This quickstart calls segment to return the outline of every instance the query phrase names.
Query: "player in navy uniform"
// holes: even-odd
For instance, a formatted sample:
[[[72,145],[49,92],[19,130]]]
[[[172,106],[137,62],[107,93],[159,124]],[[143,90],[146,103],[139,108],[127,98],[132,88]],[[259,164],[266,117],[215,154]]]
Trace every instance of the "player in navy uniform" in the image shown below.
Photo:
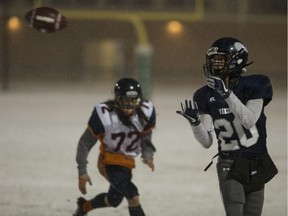
[[[151,141],[152,131],[156,123],[156,119],[155,108],[151,102],[143,99],[140,84],[135,80],[131,78],[123,78],[116,83],[114,89],[115,98],[96,105],[92,113],[88,122],[88,126],[81,137],[78,144],[76,159],[78,165],[79,183],[79,189],[82,194],[86,194],[86,183],[92,184],[87,171],[87,158],[90,151],[99,139],[100,145],[100,151],[98,161],[98,168],[100,173],[106,178],[110,185],[108,192],[98,194],[92,200],[87,200],[82,197],[78,198],[76,211],[73,216],[80,216],[87,215],[88,212],[94,209],[106,207],[118,207],[125,197],[128,202],[130,216],[146,216],[140,204],[138,190],[136,186],[132,181],[132,170],[135,166],[135,157],[141,154],[144,163],[147,164],[154,172],[153,154],[156,150]]]
[[[259,75],[241,76],[246,70],[248,58],[248,50],[239,40],[229,37],[217,39],[208,50],[206,54],[206,63],[203,67],[207,80],[207,84],[196,91],[193,97],[193,101],[187,100],[181,104],[182,111],[177,111],[177,113],[182,115],[190,122],[194,136],[203,147],[208,148],[213,144],[213,132],[214,130],[218,141],[218,156],[217,170],[221,194],[227,216],[260,216],[262,211],[264,199],[264,182],[259,183],[249,182],[252,175],[257,174],[258,167],[251,171],[247,170],[248,175],[247,184],[235,179],[232,175],[233,163],[238,157],[256,161],[260,157],[267,154],[266,137],[266,117],[264,113],[264,108],[272,100],[272,87],[269,78],[263,75]],[[242,170],[242,166],[237,168]]]

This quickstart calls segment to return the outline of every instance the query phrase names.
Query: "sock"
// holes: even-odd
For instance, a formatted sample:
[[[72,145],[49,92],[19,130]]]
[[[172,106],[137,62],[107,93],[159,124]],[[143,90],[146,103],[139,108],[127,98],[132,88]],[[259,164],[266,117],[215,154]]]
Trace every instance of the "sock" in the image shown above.
[[[93,208],[91,204],[91,201],[86,201],[85,203],[84,201],[82,208],[85,213],[86,213],[92,210]]]
[[[93,209],[96,208],[100,208],[107,207],[107,205],[104,200],[104,199],[107,194],[105,193],[101,193],[103,194],[98,194],[96,197],[91,200],[91,205]]]
[[[129,212],[130,216],[145,216],[145,214],[140,204],[139,206],[133,207],[129,207]]]

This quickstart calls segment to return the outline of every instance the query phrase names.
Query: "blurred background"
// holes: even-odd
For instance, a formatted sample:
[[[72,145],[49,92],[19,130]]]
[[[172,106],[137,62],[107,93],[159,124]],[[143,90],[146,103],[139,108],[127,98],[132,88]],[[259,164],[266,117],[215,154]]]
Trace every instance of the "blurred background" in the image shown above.
[[[250,60],[255,62],[248,67],[247,74],[264,74],[270,77],[274,90],[273,99],[265,109],[267,117],[267,138],[269,151],[279,170],[279,174],[267,185],[263,212],[263,216],[287,216],[287,0],[126,0],[0,0],[0,177],[0,202],[1,216],[57,216],[70,215],[74,212],[76,199],[80,194],[78,190],[78,179],[75,158],[77,143],[87,124],[88,119],[95,104],[113,97],[113,85],[121,77],[130,76],[139,80],[143,86],[144,96],[152,100],[156,108],[157,116],[157,126],[153,135],[153,141],[157,149],[155,160],[156,171],[152,173],[138,160],[134,180],[141,193],[141,201],[147,214],[151,216],[183,216],[187,215],[220,216],[225,215],[219,192],[215,163],[207,172],[203,171],[217,151],[216,141],[208,151],[200,146],[194,138],[190,127],[184,119],[174,112],[180,108],[180,102],[191,97],[197,88],[205,84],[205,77],[201,66],[205,63],[205,53],[212,43],[220,37],[227,36],[236,37],[248,47]],[[68,22],[67,28],[54,33],[44,34],[30,27],[24,19],[26,12],[41,6],[53,7],[65,16]],[[88,171],[94,184],[88,187],[87,199],[108,188],[108,184],[98,173],[96,169],[98,146],[90,152]],[[89,215],[120,216],[127,216],[127,202],[123,202],[117,209],[109,208],[89,213]]]
[[[142,83],[147,96],[151,95],[154,86],[163,83],[191,83],[205,80],[201,67],[205,62],[205,52],[214,41],[220,37],[227,36],[236,37],[248,47],[250,60],[256,62],[248,68],[248,72],[269,75],[275,85],[286,85],[287,53],[287,0],[223,0],[219,1],[201,0],[33,0],[1,0],[1,39],[0,44],[1,84],[2,90],[7,90],[17,82],[32,81],[83,82],[92,84],[96,81],[106,80],[114,82],[121,76],[132,76],[139,79]],[[29,27],[24,18],[25,12],[40,6],[52,7],[60,11],[68,19],[68,27],[60,32],[49,34],[44,34]]]

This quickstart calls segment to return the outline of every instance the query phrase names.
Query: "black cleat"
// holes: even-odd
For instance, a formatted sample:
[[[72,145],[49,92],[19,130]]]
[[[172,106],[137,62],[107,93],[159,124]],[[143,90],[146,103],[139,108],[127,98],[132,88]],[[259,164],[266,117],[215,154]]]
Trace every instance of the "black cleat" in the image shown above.
[[[77,204],[77,208],[74,214],[72,215],[75,216],[86,216],[87,214],[88,213],[84,212],[83,208],[83,204],[87,201],[82,197],[80,197],[79,199],[78,197]]]

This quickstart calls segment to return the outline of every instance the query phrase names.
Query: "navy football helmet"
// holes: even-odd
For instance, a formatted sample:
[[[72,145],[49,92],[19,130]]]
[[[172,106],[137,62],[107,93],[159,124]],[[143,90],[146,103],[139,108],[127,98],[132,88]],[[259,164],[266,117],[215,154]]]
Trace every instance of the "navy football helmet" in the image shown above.
[[[247,48],[243,44],[243,43],[236,39],[231,37],[224,37],[215,41],[212,45],[208,50],[206,54],[206,64],[203,65],[204,72],[206,76],[217,76],[224,80],[228,77],[231,79],[235,77],[239,77],[242,73],[246,71],[245,67],[251,64],[252,62],[247,64],[248,58],[248,52]]]
[[[123,78],[118,81],[115,85],[114,90],[114,94],[115,98],[116,106],[123,114],[128,115],[132,115],[137,108],[141,105],[142,99],[142,91],[141,86],[138,81],[135,80],[131,78]]]

